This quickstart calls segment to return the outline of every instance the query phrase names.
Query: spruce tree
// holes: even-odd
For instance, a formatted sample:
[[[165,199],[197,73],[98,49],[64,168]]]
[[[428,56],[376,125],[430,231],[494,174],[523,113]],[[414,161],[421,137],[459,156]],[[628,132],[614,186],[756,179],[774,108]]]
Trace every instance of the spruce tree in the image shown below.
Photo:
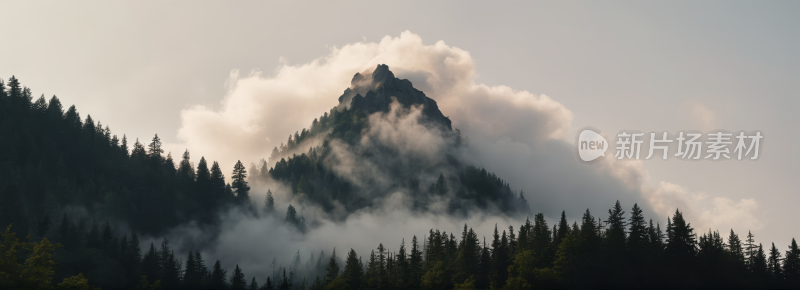
[[[334,280],[337,276],[338,278],[339,271],[339,267],[336,261],[336,256],[335,247],[330,258],[328,264],[326,268],[325,281],[326,285],[327,284]],[[284,271],[284,276],[285,274],[285,269]]]
[[[290,204],[287,208],[287,212],[285,218],[285,223],[295,226],[298,226],[299,222],[298,218],[297,217],[297,213],[294,207]]]
[[[200,285],[197,285],[200,280],[201,275],[197,266],[197,263],[195,259],[195,255],[191,249],[188,254],[185,266],[183,277],[183,282],[184,288],[189,289],[198,289]]]
[[[410,254],[409,263],[409,287],[414,287],[418,286],[422,275],[423,259],[421,250],[415,234],[412,239],[412,246]]]
[[[132,233],[130,238],[127,242],[128,244],[123,254],[122,258],[122,262],[126,268],[126,276],[129,284],[135,283],[137,279],[141,277],[142,271],[141,273],[142,259],[141,250],[137,233]]]
[[[754,239],[754,235],[750,232],[752,231],[748,231],[748,234],[744,245],[746,264],[747,262],[748,267],[752,267],[755,257],[756,259],[756,254],[758,246],[756,245]]]
[[[759,244],[755,252],[750,269],[757,283],[766,283],[769,277],[767,261],[766,255],[761,244]]]
[[[142,273],[147,276],[150,284],[154,283],[157,280],[161,280],[161,265],[158,253],[153,243],[152,242],[148,251],[144,256],[142,260]]]
[[[780,262],[782,260],[780,251],[776,248],[774,243],[772,243],[772,246],[769,251],[768,264],[768,271],[771,277],[775,281],[783,281],[783,271]]]
[[[195,171],[192,166],[188,149],[183,153],[181,162],[178,165],[177,173],[179,180],[185,184],[190,184],[195,182]]]
[[[213,191],[213,199],[219,202],[226,202],[225,196],[224,196],[226,184],[225,183],[225,178],[217,161],[214,161],[211,168],[211,187]]]
[[[273,195],[270,189],[268,189],[268,191],[265,197],[265,205],[264,209],[265,213],[269,214],[273,214],[275,211],[275,204]]]
[[[245,167],[240,161],[236,162],[232,175],[233,183],[232,181],[231,187],[234,189],[239,202],[243,204],[249,201],[249,192],[250,188],[246,180],[247,174]]]
[[[345,280],[348,287],[352,289],[357,289],[361,285],[360,281],[363,274],[363,266],[359,260],[355,251],[351,247],[351,250],[348,254],[345,262],[345,266],[344,270],[342,274]]]
[[[284,267],[283,270],[281,282],[279,288],[280,289],[289,289],[291,286],[289,282],[289,280],[286,274],[286,270]]]
[[[788,285],[792,287],[800,287],[800,249],[797,244],[795,239],[793,238],[789,246],[789,250],[785,252],[785,257],[783,263],[783,268],[784,276],[786,280]]]
[[[555,238],[553,242],[554,246],[557,247],[560,243],[569,233],[570,228],[569,227],[567,220],[566,221],[565,211],[562,211],[560,220],[558,224],[558,230],[553,232],[555,232]],[[520,239],[522,239],[521,234],[520,235]]]
[[[223,269],[220,264],[219,260],[217,260],[214,265],[210,277],[209,285],[208,286],[212,289],[227,289],[227,270]]]
[[[231,277],[231,283],[230,281],[231,288],[229,289],[234,290],[245,290],[247,287],[247,282],[245,277],[243,273],[237,264]]]
[[[249,286],[249,290],[258,290],[260,289],[256,280],[255,276],[254,276],[251,281],[250,285]]]
[[[164,151],[162,148],[162,143],[160,139],[156,133],[155,135],[151,142],[148,146],[148,155],[155,164],[159,164],[161,160],[161,155]]]

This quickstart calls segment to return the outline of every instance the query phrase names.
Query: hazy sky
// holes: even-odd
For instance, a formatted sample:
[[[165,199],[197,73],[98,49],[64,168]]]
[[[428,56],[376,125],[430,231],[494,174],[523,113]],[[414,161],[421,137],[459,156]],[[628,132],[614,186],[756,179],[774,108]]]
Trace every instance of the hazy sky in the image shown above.
[[[572,130],[590,125],[612,135],[623,129],[672,132],[693,129],[761,130],[765,136],[761,160],[716,162],[644,161],[643,165],[651,177],[646,183],[657,188],[662,181],[679,185],[695,193],[737,201],[753,199],[758,206],[752,211],[762,226],[752,230],[759,242],[774,242],[782,250],[793,236],[800,239],[797,210],[800,200],[797,183],[799,159],[795,149],[800,140],[797,129],[800,92],[800,2],[754,2],[720,1],[655,3],[651,2],[543,2],[515,4],[452,2],[300,2],[284,3],[245,1],[229,2],[17,2],[4,2],[0,48],[0,77],[7,80],[13,73],[37,95],[57,96],[66,104],[75,104],[84,118],[88,114],[111,127],[113,133],[148,140],[156,133],[166,142],[176,146],[186,141],[178,138],[182,111],[200,104],[217,111],[229,90],[224,86],[235,68],[241,77],[260,69],[264,78],[274,77],[281,65],[301,65],[330,54],[332,49],[360,42],[379,42],[385,36],[397,37],[406,30],[420,37],[426,46],[441,40],[448,46],[467,51],[474,62],[477,83],[547,95],[572,112]],[[609,209],[611,204],[581,206]]]

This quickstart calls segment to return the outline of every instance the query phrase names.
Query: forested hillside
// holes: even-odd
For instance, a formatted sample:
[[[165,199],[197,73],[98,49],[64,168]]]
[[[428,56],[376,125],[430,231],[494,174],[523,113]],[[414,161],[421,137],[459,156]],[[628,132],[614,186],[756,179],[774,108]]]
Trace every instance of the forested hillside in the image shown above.
[[[263,181],[276,180],[288,183],[295,198],[314,203],[329,211],[335,209],[334,202],[344,206],[350,212],[376,205],[384,196],[400,191],[413,199],[412,210],[428,211],[432,205],[445,200],[447,214],[465,217],[473,210],[490,211],[496,214],[520,217],[529,213],[530,209],[522,192],[514,192],[508,183],[485,169],[466,164],[459,160],[459,151],[465,144],[460,132],[451,128],[451,122],[439,109],[435,101],[413,87],[409,80],[396,78],[387,65],[378,65],[371,74],[356,73],[350,85],[339,98],[340,104],[312,121],[310,128],[297,132],[278,148],[274,148],[268,163],[264,162],[261,167],[250,170]],[[407,148],[406,140],[419,137],[412,134],[402,135],[404,130],[414,130],[422,134],[434,135],[430,152],[419,152]],[[357,169],[336,170],[336,164],[343,163],[365,168],[374,167],[370,172],[361,172]],[[406,124],[407,117],[412,115],[414,126]]]
[[[31,90],[22,87],[16,78],[11,77],[6,85],[0,82],[0,178],[0,222],[6,225],[13,222],[18,233],[42,236],[60,217],[59,213],[71,207],[87,211],[88,215],[100,220],[125,221],[134,230],[152,234],[184,222],[192,220],[211,223],[217,210],[235,201],[232,191],[226,188],[223,171],[216,163],[200,158],[195,172],[187,150],[176,162],[170,154],[165,157],[158,135],[147,141],[132,140],[112,134],[110,129],[88,115],[83,121],[74,105],[65,110],[56,95],[47,100],[43,95],[33,102]]]

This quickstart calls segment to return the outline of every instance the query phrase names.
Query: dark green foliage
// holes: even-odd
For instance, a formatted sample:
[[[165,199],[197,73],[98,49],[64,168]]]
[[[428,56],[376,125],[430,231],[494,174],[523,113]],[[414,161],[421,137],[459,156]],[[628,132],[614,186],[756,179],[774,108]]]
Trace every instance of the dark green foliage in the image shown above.
[[[186,151],[177,171],[171,158],[165,158],[161,140],[157,134],[145,145],[136,140],[129,152],[127,136],[120,139],[98,121],[89,116],[83,121],[73,105],[65,112],[62,104],[55,95],[47,102],[43,96],[32,102],[30,89],[24,88],[14,76],[0,90],[0,149],[0,224],[14,223],[19,234],[33,233],[37,237],[48,236],[49,217],[62,216],[65,205],[83,207],[91,217],[112,222],[124,220],[133,231],[156,234],[166,229],[191,220],[209,221],[213,219],[200,219],[198,215],[208,216],[227,203],[196,196],[196,188],[208,188],[208,169],[203,161],[199,173],[203,178],[195,184],[195,174]],[[89,231],[90,247],[101,249],[94,231]]]
[[[245,290],[247,287],[247,282],[245,277],[243,273],[237,264],[231,277],[230,288],[232,290]]]
[[[347,284],[348,288],[353,289],[358,289],[361,284],[361,279],[363,275],[363,265],[359,260],[355,251],[351,249],[347,256],[345,263],[345,267],[342,274]]]
[[[234,167],[232,175],[233,182],[231,183],[231,187],[234,189],[239,202],[243,204],[249,201],[249,192],[250,188],[246,180],[247,176],[247,172],[244,165],[238,160]]]
[[[158,253],[153,243],[151,243],[148,252],[144,256],[142,260],[142,274],[147,276],[149,281],[151,284],[157,280],[161,280],[161,276],[162,270],[161,265],[159,261]]]
[[[223,269],[220,264],[219,260],[217,260],[214,265],[211,274],[209,278],[209,282],[208,286],[212,289],[227,289],[227,270]]]
[[[334,249],[330,258],[327,267],[326,265],[325,280],[325,284],[329,283],[335,279],[339,274],[339,267],[336,260],[336,254],[335,249]],[[284,271],[284,276],[285,274],[285,269]]]
[[[274,214],[275,210],[275,203],[274,198],[272,192],[268,188],[268,191],[265,197],[265,201],[264,212],[268,214]]]
[[[786,252],[785,257],[783,263],[783,268],[784,276],[788,285],[791,285],[796,287],[800,287],[800,249],[797,244],[794,238],[793,238],[789,246],[789,250]]]
[[[249,286],[248,287],[249,290],[257,290],[261,288],[259,287],[255,277],[253,277],[251,281]]]

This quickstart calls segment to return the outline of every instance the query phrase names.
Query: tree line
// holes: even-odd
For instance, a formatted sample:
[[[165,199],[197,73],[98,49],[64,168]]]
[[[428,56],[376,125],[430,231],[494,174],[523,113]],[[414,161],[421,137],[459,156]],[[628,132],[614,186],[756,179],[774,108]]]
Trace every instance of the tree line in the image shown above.
[[[248,200],[249,188],[245,181],[247,172],[241,162],[237,163],[232,174],[233,183],[227,184],[220,164],[201,158],[195,167],[187,150],[175,161],[171,153],[164,156],[161,140],[157,135],[145,143],[112,134],[110,128],[88,116],[83,120],[74,105],[65,110],[56,95],[46,100],[44,95],[34,100],[30,89],[22,86],[13,75],[6,83],[0,78],[0,141],[0,194],[0,224],[14,223],[16,231],[23,235],[31,234],[40,238],[49,229],[52,219],[59,216],[65,207],[78,207],[86,210],[88,215],[102,219],[126,221],[133,230],[155,235],[167,229],[191,220],[207,224],[216,224],[216,212]]]
[[[800,250],[794,238],[783,251],[772,244],[766,248],[749,232],[743,239],[731,229],[726,239],[714,230],[698,235],[678,210],[669,218],[663,231],[659,223],[645,220],[642,210],[635,203],[628,217],[617,201],[604,220],[594,217],[588,209],[579,221],[568,222],[563,211],[559,222],[550,227],[540,212],[516,229],[512,225],[505,229],[496,226],[488,241],[465,224],[460,234],[431,229],[421,240],[413,236],[408,247],[403,238],[397,250],[389,250],[382,242],[366,256],[360,256],[351,247],[342,261],[338,258],[335,248],[328,258],[322,251],[317,258],[312,255],[302,270],[299,250],[288,267],[280,267],[265,279],[248,278],[237,264],[230,274],[218,261],[208,266],[199,251],[190,251],[179,258],[170,248],[168,240],[142,247],[136,234],[117,237],[108,222],[102,225],[94,222],[85,229],[63,216],[53,240],[60,244],[52,244],[46,237],[37,245],[18,248],[30,251],[28,260],[36,261],[38,279],[30,280],[51,282],[53,276],[65,283],[74,280],[87,282],[82,271],[87,265],[67,259],[55,264],[46,253],[68,256],[90,255],[111,260],[102,266],[109,269],[99,275],[89,276],[88,281],[112,289],[335,289],[522,289],[693,288],[800,288]],[[13,238],[9,226],[4,237],[6,241],[0,252],[7,259],[6,247]]]

